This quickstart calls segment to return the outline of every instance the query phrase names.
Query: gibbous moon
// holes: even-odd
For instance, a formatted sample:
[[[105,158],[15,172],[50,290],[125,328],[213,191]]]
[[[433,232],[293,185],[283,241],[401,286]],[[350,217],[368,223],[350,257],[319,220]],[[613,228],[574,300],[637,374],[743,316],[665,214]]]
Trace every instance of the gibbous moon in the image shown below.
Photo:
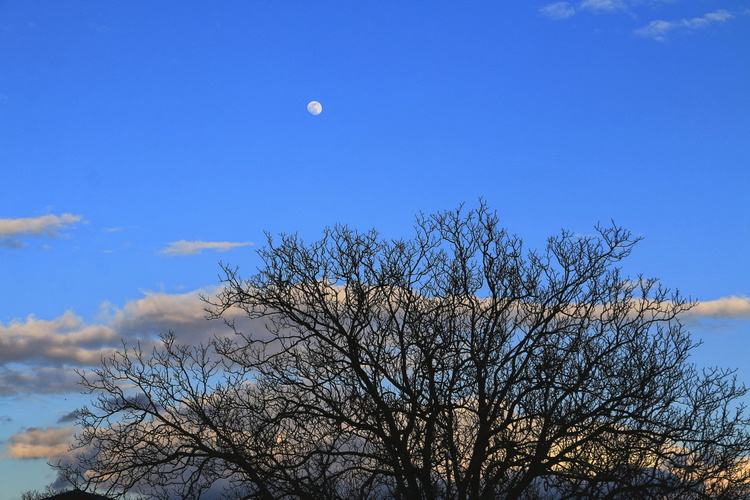
[[[322,105],[317,101],[311,101],[307,106],[307,110],[313,115],[319,115],[322,111]]]

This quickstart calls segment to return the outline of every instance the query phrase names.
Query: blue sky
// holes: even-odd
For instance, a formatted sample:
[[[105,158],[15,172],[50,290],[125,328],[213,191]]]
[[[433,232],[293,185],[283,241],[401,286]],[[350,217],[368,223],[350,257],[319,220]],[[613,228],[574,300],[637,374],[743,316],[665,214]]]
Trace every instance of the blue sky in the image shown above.
[[[704,345],[696,352],[695,363],[736,367],[741,378],[750,381],[746,358],[750,342],[750,228],[747,195],[750,179],[750,2],[730,0],[587,0],[570,2],[316,1],[119,2],[108,0],[0,0],[0,439],[0,500],[19,499],[22,491],[44,488],[55,476],[44,462],[59,455],[71,438],[70,412],[88,400],[77,392],[73,368],[88,368],[123,339],[148,339],[171,328],[186,340],[199,340],[222,326],[204,321],[197,295],[218,285],[219,260],[253,271],[264,233],[297,232],[310,241],[326,226],[341,222],[363,229],[376,227],[387,237],[410,236],[414,213],[449,209],[484,198],[510,229],[535,248],[562,228],[589,234],[596,222],[614,220],[645,239],[624,266],[629,274],[645,273],[703,302],[685,321]],[[324,112],[314,117],[305,109],[311,99],[322,102]]]

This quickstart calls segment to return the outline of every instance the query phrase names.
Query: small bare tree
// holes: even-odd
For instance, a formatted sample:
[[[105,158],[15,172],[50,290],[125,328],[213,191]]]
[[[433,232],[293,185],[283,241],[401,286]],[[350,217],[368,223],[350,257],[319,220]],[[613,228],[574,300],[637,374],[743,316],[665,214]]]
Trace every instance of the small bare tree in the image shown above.
[[[266,331],[246,331],[199,346],[180,346],[170,334],[153,354],[125,347],[82,381],[99,398],[81,413],[78,462],[62,468],[76,482],[126,491],[148,490],[196,498],[213,485],[238,498],[399,499],[599,498],[747,498],[749,438],[740,399],[747,391],[728,370],[698,370],[688,359],[696,346],[678,319],[693,304],[648,278],[623,278],[617,264],[629,255],[637,240],[620,227],[598,227],[596,237],[565,233],[549,239],[544,252],[524,251],[521,240],[499,227],[497,216],[483,204],[477,209],[418,216],[413,240],[385,240],[375,231],[362,233],[340,226],[325,230],[322,240],[307,245],[294,235],[283,235],[260,251],[264,266],[248,280],[226,265],[223,290],[207,303],[211,317],[223,319],[232,307],[266,323]]]
[[[36,490],[31,490],[23,492],[20,500],[44,500],[61,492],[56,490],[48,485],[44,491]]]

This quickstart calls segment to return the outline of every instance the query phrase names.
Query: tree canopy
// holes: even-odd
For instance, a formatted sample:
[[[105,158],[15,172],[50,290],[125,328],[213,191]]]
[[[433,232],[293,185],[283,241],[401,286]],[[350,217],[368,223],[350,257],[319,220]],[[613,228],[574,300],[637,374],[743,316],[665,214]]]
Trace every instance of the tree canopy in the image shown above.
[[[237,268],[223,264],[223,286],[217,296],[205,298],[209,317],[227,320],[234,333],[197,346],[182,345],[169,333],[152,353],[128,345],[92,372],[81,375],[83,386],[97,396],[89,407],[81,409],[76,462],[59,465],[74,483],[113,492],[142,491],[192,499],[219,485],[228,497],[270,499],[342,499],[749,498],[747,419],[738,400],[747,392],[728,369],[698,369],[689,359],[697,345],[680,322],[680,314],[695,304],[649,278],[623,276],[619,266],[639,240],[618,225],[599,226],[592,237],[562,231],[540,251],[526,250],[521,240],[501,227],[495,213],[483,203],[477,208],[418,215],[412,239],[387,240],[374,230],[361,232],[342,225],[325,229],[321,240],[306,244],[296,235],[269,236],[258,272],[244,279]],[[237,308],[266,327],[246,332],[227,318]]]

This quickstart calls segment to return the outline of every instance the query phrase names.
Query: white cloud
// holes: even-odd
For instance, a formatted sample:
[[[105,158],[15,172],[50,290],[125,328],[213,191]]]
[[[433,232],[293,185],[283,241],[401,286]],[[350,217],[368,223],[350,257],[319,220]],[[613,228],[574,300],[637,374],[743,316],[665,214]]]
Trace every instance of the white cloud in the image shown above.
[[[608,12],[620,10],[626,10],[627,6],[625,0],[583,0],[579,6],[580,9],[598,11]]]
[[[29,428],[23,432],[12,435],[6,448],[8,457],[16,459],[49,459],[53,457],[67,454],[69,446],[73,441],[74,427],[46,427],[44,428]]]
[[[0,238],[8,238],[23,235],[41,236],[40,235],[53,237],[58,235],[59,230],[81,221],[83,217],[79,215],[74,215],[69,213],[65,213],[60,215],[54,215],[50,214],[34,218],[0,219]]]
[[[154,339],[160,334],[172,331],[180,343],[197,344],[217,336],[225,336],[233,333],[223,321],[211,321],[207,319],[208,314],[206,310],[209,306],[201,297],[212,298],[220,291],[220,287],[211,287],[180,294],[146,292],[143,298],[130,301],[121,308],[112,310],[106,324],[125,339],[141,339],[148,335]],[[242,329],[266,334],[266,323],[261,320],[249,320],[241,309],[225,311],[224,318],[235,322],[237,327]]]
[[[146,292],[144,297],[127,303],[120,309],[114,309],[106,323],[126,339],[143,338],[147,336],[154,338],[161,334],[173,331],[179,340],[186,343],[197,343],[207,340],[213,336],[229,333],[223,322],[207,321],[206,303],[201,299],[201,295],[208,296],[213,295],[213,289],[203,289],[180,294],[174,294]]]
[[[109,26],[100,24],[94,22],[89,25],[92,29],[100,33],[107,33],[111,31],[111,29]]]
[[[576,14],[575,8],[568,2],[562,1],[549,4],[544,6],[539,9],[540,14],[553,19],[563,19],[571,17]]]
[[[656,4],[674,4],[680,0],[581,0],[577,2],[560,1],[547,4],[539,8],[539,13],[548,18],[557,20],[570,18],[579,13],[586,11],[599,14],[627,14],[633,19],[637,19],[642,16],[641,9]],[[720,9],[697,17],[670,20],[654,20],[633,32],[637,35],[661,41],[667,40],[669,32],[682,31],[687,32],[704,29],[717,24],[726,22],[740,15],[750,15],[750,8],[733,12],[726,9]]]
[[[711,301],[700,302],[685,315],[688,319],[698,318],[731,319],[750,319],[750,297],[746,297],[730,296]]]
[[[720,9],[712,13],[707,13],[704,17],[706,20],[714,22],[724,22],[735,17],[732,13],[724,9]]]
[[[159,252],[161,253],[173,256],[179,256],[200,254],[204,250],[214,250],[224,252],[232,249],[238,247],[253,245],[253,242],[208,242],[199,240],[195,241],[179,240],[181,241],[171,242],[167,248]]]
[[[727,10],[721,9],[716,11],[708,13],[700,17],[688,18],[672,21],[656,20],[651,22],[647,25],[635,31],[635,34],[648,38],[652,38],[659,41],[664,41],[668,39],[667,35],[674,30],[684,30],[691,31],[706,28],[715,23],[723,23],[735,17],[735,15]]]

